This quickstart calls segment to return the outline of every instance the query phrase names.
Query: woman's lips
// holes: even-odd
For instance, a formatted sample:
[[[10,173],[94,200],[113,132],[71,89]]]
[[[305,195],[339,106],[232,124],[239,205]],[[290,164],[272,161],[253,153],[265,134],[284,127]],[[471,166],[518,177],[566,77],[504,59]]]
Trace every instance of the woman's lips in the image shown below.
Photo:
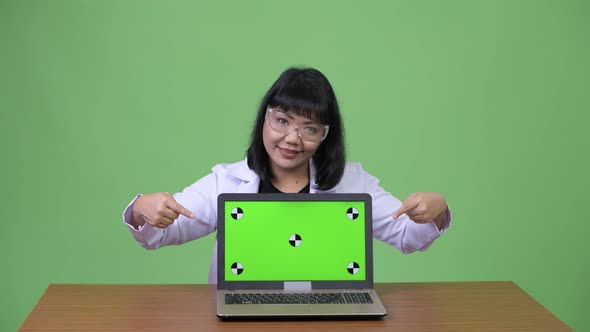
[[[287,149],[282,148],[277,146],[281,154],[284,158],[291,159],[296,157],[301,151],[299,151]]]

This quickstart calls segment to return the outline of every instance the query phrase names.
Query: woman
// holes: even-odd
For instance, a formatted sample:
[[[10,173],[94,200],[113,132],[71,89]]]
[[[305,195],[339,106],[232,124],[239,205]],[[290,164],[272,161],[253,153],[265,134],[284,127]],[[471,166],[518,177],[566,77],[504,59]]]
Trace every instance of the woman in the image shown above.
[[[173,196],[167,193],[155,193],[137,196],[124,211],[124,220],[138,243],[148,249],[156,249],[162,246],[184,243],[207,235],[216,230],[217,210],[217,195],[225,193],[368,193],[372,196],[373,208],[373,233],[375,237],[397,248],[404,253],[425,249],[449,227],[450,215],[444,197],[437,193],[421,192],[412,194],[402,203],[378,185],[378,179],[364,171],[359,163],[345,162],[345,154],[342,122],[335,94],[327,78],[317,70],[309,68],[290,68],[281,74],[262,100],[253,130],[246,160],[231,164],[220,164],[215,166],[210,174]],[[216,283],[217,255],[215,248],[209,275],[209,283]]]

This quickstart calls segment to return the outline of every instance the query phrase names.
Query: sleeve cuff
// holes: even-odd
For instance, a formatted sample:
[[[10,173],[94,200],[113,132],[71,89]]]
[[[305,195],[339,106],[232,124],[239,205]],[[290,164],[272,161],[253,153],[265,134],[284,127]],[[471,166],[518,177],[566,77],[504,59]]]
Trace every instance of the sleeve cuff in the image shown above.
[[[133,208],[135,202],[138,198],[142,196],[142,194],[138,194],[128,205],[125,209],[123,213],[123,220],[130,230],[135,232],[139,232],[144,228],[145,224],[141,226],[139,226],[139,229],[137,229],[131,225],[131,221]]]
[[[446,219],[442,226],[443,227],[439,230],[439,234],[443,234],[450,226],[451,222],[451,213],[449,208],[447,207],[445,214],[446,214]],[[437,228],[438,230],[438,227]]]

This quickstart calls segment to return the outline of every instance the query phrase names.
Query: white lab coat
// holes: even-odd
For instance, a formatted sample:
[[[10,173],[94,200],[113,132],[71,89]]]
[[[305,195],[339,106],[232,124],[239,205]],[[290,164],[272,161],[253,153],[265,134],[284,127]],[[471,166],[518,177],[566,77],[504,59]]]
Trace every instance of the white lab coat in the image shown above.
[[[180,193],[173,194],[174,200],[195,214],[195,221],[181,215],[173,224],[164,229],[154,227],[147,223],[137,230],[129,224],[133,204],[139,195],[128,205],[123,214],[123,219],[137,242],[146,249],[155,249],[168,245],[178,245],[208,235],[217,229],[217,196],[222,193],[258,193],[260,179],[247,165],[246,160],[231,164],[219,164],[213,167],[212,172],[185,189]],[[450,226],[450,216],[441,232],[433,222],[423,224],[415,223],[404,214],[394,221],[392,217],[395,211],[401,207],[401,202],[396,198],[379,186],[379,180],[365,171],[359,163],[347,162],[342,180],[332,189],[327,191],[316,191],[313,187],[315,180],[315,169],[310,161],[310,180],[311,186],[310,193],[368,193],[372,196],[373,212],[373,236],[395,247],[405,254],[418,250],[423,251]],[[209,273],[209,283],[217,283],[217,246],[215,246]]]

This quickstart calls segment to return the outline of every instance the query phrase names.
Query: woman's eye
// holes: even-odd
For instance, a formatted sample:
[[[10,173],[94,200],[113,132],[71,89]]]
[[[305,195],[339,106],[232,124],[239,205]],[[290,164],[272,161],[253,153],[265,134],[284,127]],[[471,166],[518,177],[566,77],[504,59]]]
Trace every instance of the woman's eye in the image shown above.
[[[306,127],[305,130],[307,134],[313,135],[317,134],[318,130],[317,128],[313,127]]]
[[[286,119],[282,118],[278,118],[277,121],[278,124],[283,125],[288,125],[288,121]]]

